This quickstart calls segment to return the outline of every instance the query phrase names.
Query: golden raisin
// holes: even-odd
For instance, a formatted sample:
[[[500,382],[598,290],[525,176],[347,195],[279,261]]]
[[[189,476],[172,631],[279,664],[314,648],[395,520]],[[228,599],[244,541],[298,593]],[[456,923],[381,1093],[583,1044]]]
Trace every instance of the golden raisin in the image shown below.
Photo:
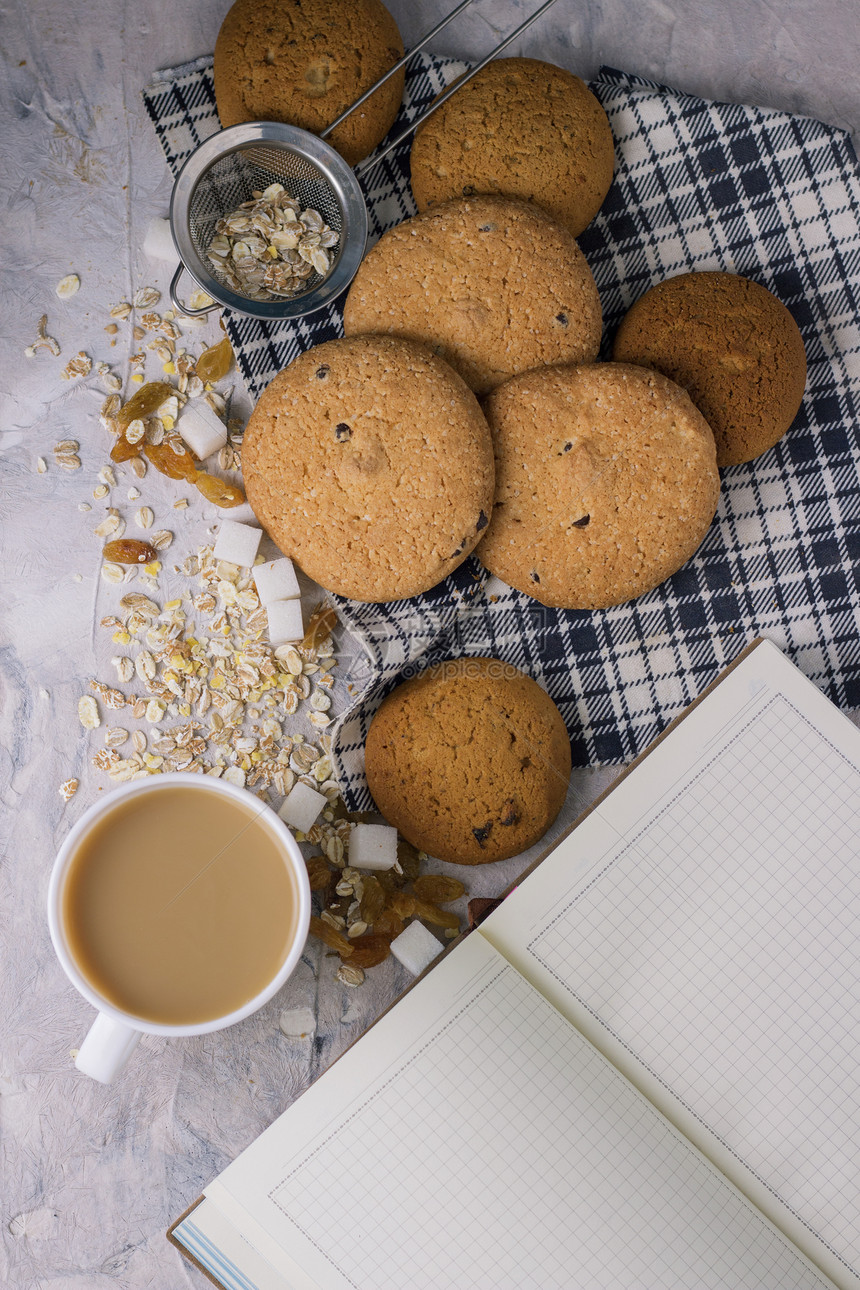
[[[207,500],[222,508],[230,508],[243,504],[246,500],[245,495],[241,488],[204,471],[199,471],[194,480],[197,488]]]
[[[413,886],[414,893],[420,900],[443,904],[456,900],[465,894],[465,886],[459,879],[439,874],[428,874],[420,877],[414,881]]]
[[[440,909],[433,903],[415,897],[413,913],[417,917],[430,924],[459,930],[459,919],[455,913]]]
[[[404,918],[411,917],[416,911],[416,901],[413,896],[405,892],[399,891],[395,891],[389,895],[386,906],[386,910],[390,911],[399,917]]]
[[[312,613],[302,644],[305,649],[315,648],[329,636],[338,622],[336,611],[331,606],[322,606]]]
[[[392,939],[397,936],[404,930],[405,924],[404,920],[390,910],[384,910],[374,921],[373,927],[374,933],[384,934]]]
[[[397,847],[397,860],[403,873],[408,879],[413,880],[417,878],[420,872],[420,863],[418,850],[404,838],[398,836]]]
[[[363,877],[363,886],[360,907],[360,918],[369,925],[373,925],[385,907],[386,899],[386,894],[380,883],[371,873]]]
[[[112,541],[106,544],[102,553],[105,560],[113,563],[126,564],[145,564],[155,560],[157,555],[155,548],[147,542],[135,539],[125,538]]]
[[[337,951],[342,958],[349,957],[353,950],[353,944],[338,930],[314,915],[310,919],[309,932],[331,948]]]
[[[124,429],[111,448],[110,455],[111,460],[117,463],[120,463],[140,455],[142,443],[132,444],[128,443]]]
[[[354,938],[349,943],[352,952],[349,956],[350,965],[365,968],[373,967],[384,961],[390,955],[390,941],[389,937],[379,934],[368,933]]]
[[[311,890],[321,890],[328,887],[333,876],[332,871],[323,856],[313,856],[305,862]]]
[[[116,417],[116,423],[123,432],[135,419],[143,419],[153,414],[165,401],[177,392],[169,383],[157,381],[143,384],[125,405],[121,408]]]
[[[196,462],[192,454],[187,450],[177,453],[169,443],[163,442],[159,444],[145,444],[144,453],[147,458],[159,472],[172,479],[181,479],[191,482],[196,482],[197,470]]]
[[[227,375],[233,363],[234,354],[229,339],[224,337],[221,341],[206,350],[197,361],[195,369],[198,377],[205,382],[215,382]]]

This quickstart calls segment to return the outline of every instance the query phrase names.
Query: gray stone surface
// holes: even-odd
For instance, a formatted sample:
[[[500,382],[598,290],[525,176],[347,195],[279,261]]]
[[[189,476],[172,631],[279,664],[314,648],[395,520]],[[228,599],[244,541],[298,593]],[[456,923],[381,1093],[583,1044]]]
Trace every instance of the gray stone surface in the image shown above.
[[[109,679],[113,644],[97,623],[116,600],[99,576],[98,506],[91,497],[108,443],[96,415],[103,396],[97,381],[61,381],[61,364],[80,348],[127,376],[130,350],[124,328],[113,349],[104,330],[109,307],[149,282],[165,290],[170,271],[147,263],[140,248],[149,219],[167,211],[171,183],[138,93],[154,69],[212,51],[225,0],[183,0],[182,4],[39,0],[14,6],[6,1],[0,50],[0,306],[0,577],[4,580],[0,621],[0,981],[0,1159],[0,1286],[26,1290],[170,1289],[208,1284],[165,1243],[164,1230],[210,1178],[265,1127],[355,1038],[410,979],[392,960],[374,971],[361,991],[343,990],[333,979],[333,964],[310,947],[293,979],[266,1009],[234,1030],[178,1043],[146,1038],[126,1074],[109,1089],[76,1074],[69,1059],[94,1015],[67,983],[52,953],[43,912],[50,864],[64,833],[107,784],[90,763],[98,738],[81,730],[75,708],[92,675]],[[856,132],[860,129],[860,21],[855,0],[820,0],[803,5],[767,0],[644,0],[635,8],[618,0],[561,0],[512,50],[560,63],[587,77],[604,62],[704,95],[799,111]],[[433,43],[437,51],[478,58],[531,10],[522,0],[483,0]],[[173,511],[174,487],[150,478],[144,499],[156,509],[156,525],[176,530],[175,552],[182,556],[206,538],[216,513],[195,501],[186,513]],[[390,0],[408,43],[446,11],[442,0]],[[612,778],[611,772],[577,772],[560,828]],[[318,1017],[315,1041],[289,1039],[277,1026],[281,1010],[307,1007]],[[516,875],[526,858],[468,875],[472,895],[492,895]],[[42,312],[63,348],[63,359],[23,357]],[[68,474],[54,466],[52,445],[65,437],[80,441],[83,469]],[[81,291],[67,303],[56,299],[55,284],[70,271],[81,275]],[[71,776],[81,780],[77,796],[64,805],[57,786]],[[113,501],[130,517],[127,471]],[[193,336],[216,338],[216,323]],[[35,471],[39,455],[49,463],[45,475]]]

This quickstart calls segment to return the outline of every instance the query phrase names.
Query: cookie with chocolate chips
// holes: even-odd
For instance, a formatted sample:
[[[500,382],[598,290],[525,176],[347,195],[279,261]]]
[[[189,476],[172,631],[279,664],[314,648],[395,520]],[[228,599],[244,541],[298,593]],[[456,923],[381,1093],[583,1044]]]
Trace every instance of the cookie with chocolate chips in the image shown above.
[[[391,337],[365,336],[327,342],[305,352],[269,383],[252,414],[243,441],[242,464],[248,501],[277,546],[325,589],[362,602],[385,602],[413,596],[436,585],[466,559],[488,526],[492,510],[494,467],[491,434],[474,395],[448,364],[421,345]]]
[[[598,355],[603,320],[597,288],[584,256],[571,232],[539,207],[522,201],[486,196],[447,202],[387,230],[365,258],[351,286],[344,309],[344,330],[347,335],[372,333],[396,335],[423,342],[448,361],[478,395],[483,395],[517,372],[548,364],[592,362]]]
[[[394,18],[379,0],[280,0],[276,5],[257,0],[236,0],[224,18],[216,42],[214,56],[214,87],[219,118],[224,128],[248,121],[264,120],[283,122],[318,134],[368,89],[403,55],[403,44]],[[405,77],[402,70],[392,76],[363,105],[334,130],[328,140],[352,166],[369,154],[387,133],[400,109]]]
[[[685,390],[658,372],[628,364],[602,363],[593,365],[546,368],[516,376],[493,392],[483,404],[495,443],[497,484],[493,517],[475,553],[488,570],[512,586],[548,606],[569,609],[602,609],[639,597],[672,575],[696,552],[714,517],[720,491],[714,435]]]
[[[399,686],[383,700],[372,720],[367,736],[365,760],[368,785],[380,812],[412,845],[444,861],[475,865],[508,858],[526,850],[543,836],[564,804],[571,768],[570,742],[559,709],[540,686],[520,670],[495,658],[456,658],[436,665]]]

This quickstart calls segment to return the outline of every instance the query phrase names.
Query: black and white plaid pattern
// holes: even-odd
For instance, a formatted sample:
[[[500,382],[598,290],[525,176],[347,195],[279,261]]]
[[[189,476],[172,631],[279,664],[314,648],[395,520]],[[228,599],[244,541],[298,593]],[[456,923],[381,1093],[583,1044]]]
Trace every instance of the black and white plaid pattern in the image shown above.
[[[607,611],[551,611],[490,577],[473,557],[432,592],[394,605],[365,605],[337,599],[338,611],[363,643],[351,663],[356,702],[335,727],[335,757],[346,800],[356,809],[370,806],[363,770],[363,746],[369,719],[391,685],[437,658],[488,653],[520,666],[546,688],[566,718],[577,766],[625,762],[637,754],[758,634],[772,639],[842,708],[860,707],[860,199],[856,157],[847,134],[812,120],[774,111],[698,99],[604,68],[592,86],[609,116],[616,144],[617,175],[601,212],[579,239],[600,291],[605,321],[605,358],[616,326],[631,303],[654,283],[694,268],[740,272],[770,289],[788,306],[803,332],[809,367],[806,397],[793,427],[778,445],[751,464],[725,469],[718,514],[696,556],[654,592]],[[173,170],[215,125],[210,68],[199,66],[167,74],[145,94],[148,107]],[[279,368],[308,346],[342,333],[336,308],[294,326],[270,329],[256,320],[225,319],[246,380],[255,396]],[[408,181],[408,144],[372,174],[368,196],[372,238],[414,212]],[[463,64],[421,55],[407,81],[406,120],[458,73]]]

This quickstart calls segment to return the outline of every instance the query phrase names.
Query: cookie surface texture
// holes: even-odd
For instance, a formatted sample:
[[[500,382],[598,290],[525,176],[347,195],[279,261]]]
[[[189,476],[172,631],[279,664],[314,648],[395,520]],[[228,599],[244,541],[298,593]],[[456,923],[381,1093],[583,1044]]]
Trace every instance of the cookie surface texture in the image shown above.
[[[685,388],[712,428],[716,440],[718,466],[729,466],[751,461],[773,446],[786,433],[800,408],[806,380],[806,358],[800,330],[787,307],[762,285],[736,274],[710,271],[684,274],[655,285],[633,305],[621,323],[614,343],[613,358],[621,362],[638,363],[658,370]]]
[[[388,337],[364,337],[327,342],[303,353],[268,385],[251,416],[244,439],[242,461],[247,497],[258,518],[279,548],[324,588],[362,602],[394,601],[429,589],[455,569],[473,549],[488,522],[492,508],[494,468],[491,433],[474,396],[450,367],[422,346]]]
[[[513,378],[487,398],[485,410],[494,438],[497,471],[496,502],[491,523],[476,553],[488,570],[513,587],[549,606],[574,609],[602,609],[634,598],[658,585],[683,565],[697,550],[715,514],[720,489],[714,441],[710,428],[685,391],[658,372],[631,365],[603,363],[588,366],[545,368]]]
[[[494,194],[531,201],[545,208],[576,237],[595,217],[611,184],[614,168],[614,142],[605,110],[580,78],[553,64],[529,58],[503,58],[492,61],[436,111],[417,131],[410,154],[412,189],[419,212],[454,198],[479,194]]]
[[[494,658],[461,658],[434,665],[419,676],[400,685],[384,699],[371,723],[366,743],[366,770],[369,788],[381,813],[416,847],[440,859],[463,864],[480,864],[515,856],[539,840],[556,817],[565,799],[571,768],[570,741],[560,712],[544,690],[523,672]]]
[[[446,203],[406,221],[385,233],[365,258],[348,293],[344,313],[345,334],[379,333],[398,335],[424,342],[448,361],[476,393],[484,394],[517,372],[548,363],[590,362],[597,357],[603,321],[598,293],[585,258],[571,233],[535,205],[503,198],[479,197]]]
[[[317,133],[331,123],[403,55],[403,45],[396,23],[380,0],[280,0],[275,4],[254,0],[236,0],[224,19],[216,41],[214,60],[214,85],[219,118],[224,128],[247,121],[266,120],[283,122]],[[404,72],[395,73],[364,105],[346,119],[326,140],[352,165],[370,153],[387,133],[398,112],[403,94]]]

